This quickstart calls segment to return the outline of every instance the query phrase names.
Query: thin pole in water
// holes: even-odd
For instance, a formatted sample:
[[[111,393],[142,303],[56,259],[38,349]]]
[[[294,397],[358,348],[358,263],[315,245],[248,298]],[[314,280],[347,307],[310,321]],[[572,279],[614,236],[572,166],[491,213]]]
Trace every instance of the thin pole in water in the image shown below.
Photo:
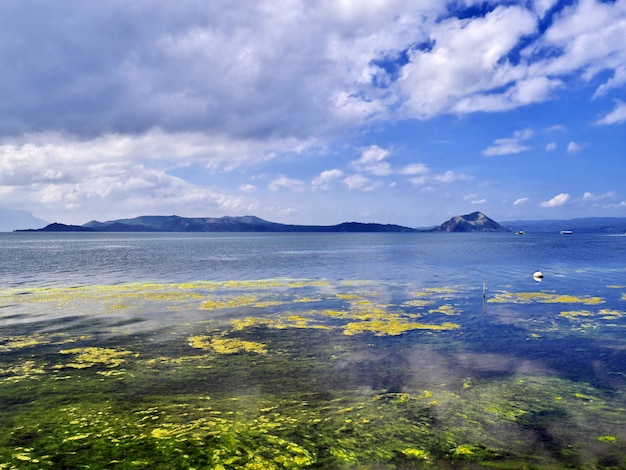
[[[483,278],[483,314],[486,314],[486,295],[487,289],[486,278]]]

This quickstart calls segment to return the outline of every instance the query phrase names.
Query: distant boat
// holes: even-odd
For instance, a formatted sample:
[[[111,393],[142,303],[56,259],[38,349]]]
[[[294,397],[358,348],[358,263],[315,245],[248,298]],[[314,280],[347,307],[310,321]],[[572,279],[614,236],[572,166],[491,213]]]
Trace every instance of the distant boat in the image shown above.
[[[569,235],[573,234],[573,231],[571,230],[563,230],[559,232],[561,233],[559,234]]]
[[[538,282],[541,282],[543,279],[544,275],[542,271],[540,270],[539,270],[533,273],[533,279]]]
[[[518,235],[525,235],[525,232],[521,230],[520,230],[515,233]]]

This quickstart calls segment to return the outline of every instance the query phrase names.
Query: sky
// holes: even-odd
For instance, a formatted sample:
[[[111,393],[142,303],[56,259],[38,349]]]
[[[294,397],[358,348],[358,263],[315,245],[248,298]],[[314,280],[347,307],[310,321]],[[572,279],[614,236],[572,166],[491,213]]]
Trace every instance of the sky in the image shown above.
[[[254,215],[274,222],[329,225],[347,221],[389,223],[421,228],[438,224],[455,215],[479,211],[498,221],[558,219],[593,216],[626,217],[626,0],[519,0],[515,1],[433,0],[124,0],[22,0],[0,2],[0,210],[28,211],[45,221],[75,224],[146,215],[205,217]]]

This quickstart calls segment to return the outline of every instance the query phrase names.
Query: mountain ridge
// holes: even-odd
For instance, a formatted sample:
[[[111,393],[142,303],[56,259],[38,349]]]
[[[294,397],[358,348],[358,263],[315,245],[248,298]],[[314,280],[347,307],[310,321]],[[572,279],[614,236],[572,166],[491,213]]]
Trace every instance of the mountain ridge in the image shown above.
[[[316,232],[329,233],[352,232],[481,232],[513,232],[538,233],[559,232],[563,230],[571,230],[577,233],[626,233],[626,218],[606,217],[594,217],[563,220],[555,219],[528,221],[514,221],[498,223],[479,211],[468,214],[454,216],[438,226],[427,228],[415,228],[392,224],[345,222],[334,225],[296,225],[271,222],[252,215],[240,216],[206,217],[183,217],[175,215],[165,216],[158,215],[140,216],[134,218],[116,219],[103,222],[93,220],[83,225],[67,225],[55,222],[39,229],[14,230],[21,232],[58,232],[62,231],[81,232]]]
[[[123,232],[324,232],[328,233],[347,232],[429,232],[438,231],[442,232],[499,231],[509,231],[480,212],[475,212],[461,216],[456,216],[440,225],[431,229],[420,229],[391,224],[352,222],[345,222],[334,225],[294,225],[271,222],[252,215],[240,216],[208,217],[183,217],[175,215],[165,216],[141,216],[133,218],[118,219],[102,222],[94,220],[79,226],[54,223],[40,229],[22,230],[18,231],[48,231]]]
[[[510,230],[491,219],[481,212],[477,211],[472,213],[461,216],[455,216],[432,230],[434,232],[509,232]]]

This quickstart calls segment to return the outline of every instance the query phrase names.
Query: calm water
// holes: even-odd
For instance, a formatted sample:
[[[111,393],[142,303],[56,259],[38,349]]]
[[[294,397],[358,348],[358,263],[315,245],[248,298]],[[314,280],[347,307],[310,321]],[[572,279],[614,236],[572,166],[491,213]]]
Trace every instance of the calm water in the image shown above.
[[[626,236],[535,234],[133,234],[76,234],[0,233],[0,397],[5,438],[0,440],[0,468],[76,467],[107,468],[480,468],[626,468]],[[542,269],[544,279],[537,283],[531,273]]]

